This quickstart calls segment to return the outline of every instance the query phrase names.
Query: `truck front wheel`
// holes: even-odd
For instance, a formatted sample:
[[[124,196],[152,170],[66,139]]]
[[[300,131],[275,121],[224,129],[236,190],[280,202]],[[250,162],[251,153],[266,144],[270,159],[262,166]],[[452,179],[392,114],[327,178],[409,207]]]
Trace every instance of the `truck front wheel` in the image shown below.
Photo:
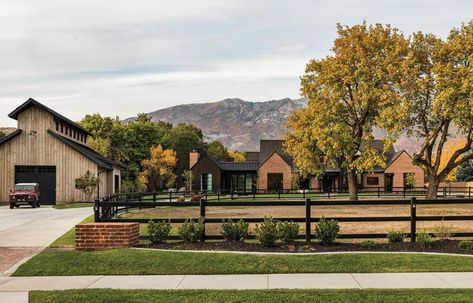
[[[10,205],[10,209],[13,209],[15,206],[16,205],[11,203]]]

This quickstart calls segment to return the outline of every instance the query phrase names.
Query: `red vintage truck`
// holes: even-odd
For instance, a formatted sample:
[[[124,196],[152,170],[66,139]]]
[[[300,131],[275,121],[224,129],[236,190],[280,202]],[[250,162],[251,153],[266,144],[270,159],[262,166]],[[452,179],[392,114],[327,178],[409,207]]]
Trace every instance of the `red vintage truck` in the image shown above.
[[[40,191],[38,183],[19,183],[15,185],[14,190],[10,194],[10,210],[21,205],[29,205],[33,208],[40,207],[39,198],[40,200]]]

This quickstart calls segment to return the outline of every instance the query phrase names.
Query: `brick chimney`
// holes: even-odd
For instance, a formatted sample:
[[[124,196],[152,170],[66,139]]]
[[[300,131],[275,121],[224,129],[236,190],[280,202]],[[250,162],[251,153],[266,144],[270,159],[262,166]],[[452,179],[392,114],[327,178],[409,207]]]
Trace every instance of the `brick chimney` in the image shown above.
[[[196,164],[199,159],[199,153],[195,150],[193,150],[189,155],[189,169],[190,169]]]

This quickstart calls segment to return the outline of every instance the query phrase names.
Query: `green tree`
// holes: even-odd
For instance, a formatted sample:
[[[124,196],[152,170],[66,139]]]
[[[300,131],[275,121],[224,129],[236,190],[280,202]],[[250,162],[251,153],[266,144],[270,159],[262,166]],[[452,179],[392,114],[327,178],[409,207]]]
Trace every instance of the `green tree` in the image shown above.
[[[178,181],[178,185],[182,184],[182,174],[185,170],[189,168],[189,153],[193,150],[202,150],[204,146],[203,136],[202,131],[193,125],[181,123],[171,129],[164,137],[163,142],[163,146],[165,146],[176,151],[177,157],[178,159],[176,167],[176,175],[179,176]]]
[[[87,172],[78,178],[75,179],[75,188],[81,191],[86,197],[86,201],[91,201],[92,194],[97,190],[100,184],[100,179],[92,174],[89,170]]]
[[[338,165],[347,172],[347,177],[350,199],[358,200],[356,180],[357,173],[373,171],[375,166],[385,166],[385,157],[374,148],[372,130],[374,126],[382,127],[391,121],[387,119],[381,121],[380,117],[388,117],[380,114],[399,102],[400,98],[397,92],[401,76],[400,70],[407,51],[408,43],[402,34],[396,29],[378,24],[369,27],[365,23],[351,27],[337,25],[338,36],[332,48],[333,54],[322,59],[309,61],[305,73],[301,78],[301,92],[308,100],[308,106],[291,114],[288,123],[289,132],[286,137],[285,148],[293,157],[302,174],[314,174],[319,176],[323,175],[323,164],[334,166]],[[385,149],[389,148],[391,144],[390,140],[386,140]],[[363,141],[364,146],[363,150],[359,150]]]
[[[473,160],[469,160],[461,164],[459,167],[456,175],[457,181],[465,182],[469,182],[473,181]]]
[[[220,142],[216,140],[210,143],[207,148],[207,151],[218,160],[221,161],[228,161],[229,157],[229,153],[226,147]]]
[[[6,136],[6,134],[4,132],[0,131],[0,139]]]
[[[473,41],[473,21],[458,28],[452,29],[446,41],[429,34],[416,33],[412,36],[410,46],[410,53],[403,69],[404,75],[404,83],[398,94],[404,97],[409,109],[406,113],[395,113],[397,118],[393,120],[398,131],[401,129],[419,140],[422,144],[419,150],[413,154],[414,162],[424,169],[428,185],[426,199],[436,199],[439,185],[455,168],[473,158],[471,151],[473,139]],[[456,147],[451,141],[460,136],[464,141]],[[396,133],[392,129],[388,128],[391,133]]]

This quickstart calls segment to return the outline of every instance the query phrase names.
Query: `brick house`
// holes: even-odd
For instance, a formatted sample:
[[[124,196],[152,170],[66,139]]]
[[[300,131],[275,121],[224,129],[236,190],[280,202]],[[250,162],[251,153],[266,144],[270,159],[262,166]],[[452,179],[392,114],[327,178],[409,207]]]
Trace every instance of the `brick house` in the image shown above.
[[[297,173],[297,168],[294,164],[292,157],[284,151],[282,140],[260,140],[260,152],[246,152],[246,162],[238,163],[230,161],[219,161],[205,151],[191,153],[189,166],[195,175],[193,188],[202,191],[214,191],[218,189],[232,189],[239,192],[251,192],[252,189],[267,190],[291,189],[293,173]],[[422,187],[424,183],[424,173],[422,169],[412,163],[412,158],[405,150],[397,152],[392,148],[384,154],[387,160],[384,168],[376,167],[373,173],[363,173],[358,176],[358,185],[360,189],[383,189],[387,191],[408,187],[406,180],[411,174],[414,178],[416,187]],[[301,181],[300,188],[328,191],[336,191],[347,188],[346,177],[340,168],[326,166],[324,175],[320,178],[312,176]],[[375,140],[374,145],[381,153],[383,151],[383,140]]]

